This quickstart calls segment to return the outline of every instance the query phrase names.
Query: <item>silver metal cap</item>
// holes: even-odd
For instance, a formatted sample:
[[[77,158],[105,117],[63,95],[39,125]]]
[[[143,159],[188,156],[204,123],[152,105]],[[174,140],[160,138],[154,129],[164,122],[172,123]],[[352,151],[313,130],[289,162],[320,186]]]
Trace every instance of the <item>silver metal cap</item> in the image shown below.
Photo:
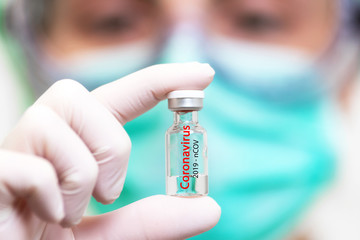
[[[200,90],[177,90],[179,91],[174,91],[169,93],[167,97],[168,99],[168,108],[172,111],[198,111],[202,109],[203,108],[203,104],[204,92]]]

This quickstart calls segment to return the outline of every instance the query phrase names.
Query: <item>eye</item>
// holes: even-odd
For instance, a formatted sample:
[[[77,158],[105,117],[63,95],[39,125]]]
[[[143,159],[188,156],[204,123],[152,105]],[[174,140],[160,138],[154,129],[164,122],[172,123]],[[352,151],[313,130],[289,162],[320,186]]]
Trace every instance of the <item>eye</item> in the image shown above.
[[[248,14],[243,14],[235,16],[233,20],[233,24],[237,29],[241,31],[245,31],[249,33],[258,34],[264,34],[276,31],[281,30],[284,26],[283,22],[279,19],[275,17],[271,16],[269,16],[259,13],[246,13]]]
[[[93,22],[91,28],[92,31],[105,34],[111,34],[124,33],[133,30],[136,26],[136,20],[133,18],[129,16],[123,16],[117,15],[119,16],[112,16],[104,17]]]

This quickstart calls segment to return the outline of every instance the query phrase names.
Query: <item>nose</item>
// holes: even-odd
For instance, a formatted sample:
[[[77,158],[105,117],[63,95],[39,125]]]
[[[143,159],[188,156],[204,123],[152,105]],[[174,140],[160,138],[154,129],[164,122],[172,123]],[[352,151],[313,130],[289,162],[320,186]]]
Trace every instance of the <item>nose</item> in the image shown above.
[[[208,0],[162,0],[162,5],[164,8],[164,12],[166,12],[167,16],[167,17],[172,25],[176,25],[182,22],[196,22],[200,21],[203,17],[205,12],[204,10],[206,6]]]
[[[202,44],[204,40],[203,16],[204,12],[204,0],[164,0],[168,3],[165,3],[166,11],[169,15],[168,18],[170,22],[170,30],[168,33],[167,40],[163,49],[162,62],[166,63],[179,62],[188,62],[197,61],[202,62],[204,61],[203,48]]]

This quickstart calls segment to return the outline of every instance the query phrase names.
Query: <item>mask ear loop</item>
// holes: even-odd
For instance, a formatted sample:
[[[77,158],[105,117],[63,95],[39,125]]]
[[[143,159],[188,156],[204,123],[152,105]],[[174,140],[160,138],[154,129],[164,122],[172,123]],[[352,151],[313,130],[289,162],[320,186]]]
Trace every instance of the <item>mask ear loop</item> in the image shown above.
[[[360,1],[358,0],[339,0],[341,5],[341,16],[344,27],[345,25],[350,35],[354,35],[358,37],[360,33]]]
[[[32,94],[39,96],[48,88],[48,84],[43,80],[50,78],[45,74],[47,67],[37,63],[37,59],[42,56],[42,52],[36,41],[35,32],[40,29],[34,25],[37,21],[29,15],[32,15],[35,11],[32,6],[36,4],[32,1],[20,0],[12,0],[6,9],[5,17],[6,21],[6,29],[22,46],[23,55],[25,55],[26,61],[26,69],[41,69],[38,71],[31,71],[27,70],[28,79],[32,87],[34,92]],[[44,0],[36,0],[38,4],[41,4],[40,1],[46,1]],[[29,11],[26,10],[29,4]]]
[[[336,5],[339,10],[337,13],[338,19],[337,30],[330,44],[325,48],[323,53],[319,59],[319,71],[322,75],[327,76],[325,79],[329,82],[323,85],[322,91],[329,91],[334,92],[353,79],[358,67],[358,63],[360,59],[360,46],[357,40],[360,32],[360,1],[339,0]],[[357,10],[358,12],[359,16],[359,30],[355,29],[355,16]],[[357,5],[358,10],[354,9]]]
[[[358,5],[357,3],[354,7],[353,14],[351,14],[352,17],[350,21],[351,21],[351,25],[355,32],[358,34],[360,33],[360,1]]]

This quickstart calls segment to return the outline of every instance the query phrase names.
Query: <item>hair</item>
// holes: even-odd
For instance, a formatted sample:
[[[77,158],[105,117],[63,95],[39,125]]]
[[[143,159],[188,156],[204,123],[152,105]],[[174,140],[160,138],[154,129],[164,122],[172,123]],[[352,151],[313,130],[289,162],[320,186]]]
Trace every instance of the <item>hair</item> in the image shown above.
[[[24,5],[26,13],[26,17],[30,27],[35,31],[40,32],[47,32],[51,24],[54,11],[54,6],[55,0],[34,0],[28,1],[24,0]]]

